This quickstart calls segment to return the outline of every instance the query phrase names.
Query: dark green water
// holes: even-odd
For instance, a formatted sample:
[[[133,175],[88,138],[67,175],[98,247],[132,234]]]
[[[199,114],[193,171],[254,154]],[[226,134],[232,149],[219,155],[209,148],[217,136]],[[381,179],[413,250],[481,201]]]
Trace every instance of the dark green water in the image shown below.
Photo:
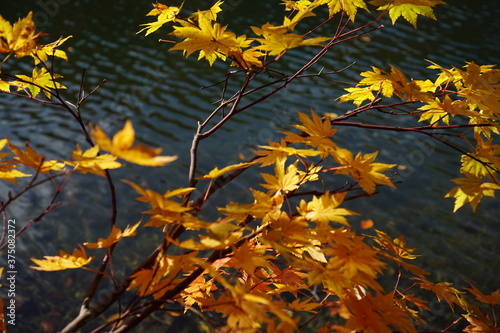
[[[101,125],[109,134],[119,130],[127,117],[132,119],[140,141],[151,146],[161,146],[167,154],[179,154],[179,160],[166,168],[128,167],[114,174],[120,201],[119,225],[135,223],[144,207],[131,200],[136,194],[118,180],[125,177],[158,191],[186,185],[189,147],[197,121],[206,118],[220,94],[219,88],[198,89],[221,80],[228,67],[218,63],[211,68],[193,56],[185,60],[179,52],[167,52],[169,45],[158,43],[158,38],[167,37],[160,32],[146,38],[136,34],[140,24],[152,20],[144,16],[151,8],[151,1],[78,1],[49,1],[1,1],[0,14],[11,21],[33,9],[36,23],[54,39],[60,36],[74,35],[68,43],[69,63],[57,62],[56,71],[64,76],[68,100],[74,100],[78,90],[82,69],[86,69],[87,91],[104,79],[108,81],[86,104],[83,111],[87,120]],[[459,157],[449,149],[412,134],[378,133],[343,128],[338,138],[340,145],[367,153],[378,149],[381,162],[405,164],[409,168],[401,173],[397,191],[385,190],[373,199],[357,200],[350,208],[375,221],[377,227],[395,236],[404,235],[411,247],[416,247],[423,256],[421,263],[435,278],[463,285],[465,280],[472,281],[485,291],[490,292],[500,287],[500,206],[498,200],[486,198],[473,215],[468,206],[452,214],[453,201],[442,198],[453,185],[450,179],[458,177]],[[403,21],[393,27],[388,21],[385,28],[371,35],[371,42],[354,41],[332,50],[319,64],[329,70],[340,69],[355,61],[355,66],[338,76],[339,81],[353,82],[359,80],[358,73],[369,69],[371,65],[387,69],[391,63],[417,79],[434,76],[423,59],[432,60],[446,67],[463,65],[465,61],[487,64],[500,64],[500,3],[496,1],[450,1],[450,5],[436,8],[437,22],[422,17],[417,31]],[[82,295],[77,292],[80,283],[85,284],[90,275],[84,272],[41,273],[28,270],[29,258],[56,254],[59,248],[70,252],[76,243],[95,240],[108,226],[109,213],[106,181],[95,177],[74,176],[66,188],[63,205],[18,239],[18,265],[24,269],[18,276],[18,332],[38,332],[38,321],[45,316],[57,324],[73,317]],[[239,153],[249,155],[248,148],[280,138],[275,132],[294,119],[295,111],[340,112],[352,106],[334,102],[346,85],[319,80],[292,83],[284,92],[234,119],[215,137],[201,145],[200,170],[205,171],[237,161]],[[59,110],[0,95],[0,137],[10,136],[12,141],[20,145],[27,139],[49,158],[65,158],[83,138],[76,125],[67,114]],[[272,1],[237,1],[227,1],[223,21],[239,32],[247,32],[247,25],[279,20],[281,13],[275,10]],[[8,212],[21,223],[35,217],[46,205],[51,189],[47,187],[25,197]],[[245,187],[255,185],[255,176],[250,174],[248,178],[239,180],[228,189],[231,201],[246,198]],[[147,245],[129,240],[129,261],[140,261],[158,235],[152,234]],[[280,70],[287,71],[297,68],[312,54],[299,50],[288,57]],[[208,8],[210,1],[187,1],[187,8]],[[438,316],[446,309],[432,302],[433,309]],[[225,198],[221,195],[214,198],[212,205],[223,204]],[[358,20],[369,20],[374,14],[365,13]],[[8,190],[5,184],[0,184],[0,194]]]

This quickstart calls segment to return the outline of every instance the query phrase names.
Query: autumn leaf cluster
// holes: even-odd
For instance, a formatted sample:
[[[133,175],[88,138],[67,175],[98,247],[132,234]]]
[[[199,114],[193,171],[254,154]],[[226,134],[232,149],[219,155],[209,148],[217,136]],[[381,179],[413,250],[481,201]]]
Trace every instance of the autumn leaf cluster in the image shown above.
[[[153,33],[167,23],[173,23],[173,31],[169,34],[180,39],[170,50],[181,50],[187,56],[199,51],[198,59],[206,59],[211,65],[218,59],[224,60],[231,59],[233,65],[248,69],[252,67],[263,67],[267,61],[277,60],[290,49],[302,46],[321,46],[327,42],[331,42],[336,38],[324,36],[310,37],[309,32],[301,34],[295,32],[299,23],[304,19],[315,16],[320,7],[327,7],[330,17],[338,13],[342,13],[348,16],[351,21],[355,20],[358,9],[369,10],[367,4],[375,6],[377,10],[388,13],[394,23],[401,16],[416,28],[417,16],[421,15],[436,19],[433,12],[433,7],[445,3],[440,0],[425,0],[417,2],[406,0],[375,0],[367,2],[363,0],[332,0],[296,1],[282,0],[284,7],[292,13],[284,17],[282,24],[277,25],[268,22],[260,26],[250,26],[255,37],[239,36],[228,30],[228,26],[222,26],[217,21],[217,16],[222,10],[223,1],[217,1],[210,9],[202,11],[198,10],[185,18],[180,15],[182,7],[167,6],[161,3],[153,4],[154,8],[146,15],[158,17],[156,21],[146,24],[139,32],[145,31],[146,35]]]
[[[454,211],[469,203],[474,211],[484,197],[492,197],[499,188],[500,150],[497,143],[499,131],[500,70],[470,62],[463,67],[446,68],[434,63],[428,67],[439,72],[434,80],[410,79],[393,65],[387,71],[376,67],[361,73],[362,79],[339,98],[339,102],[352,102],[356,108],[341,115],[297,112],[297,122],[279,133],[280,139],[252,148],[253,156],[239,163],[216,167],[202,173],[193,156],[187,187],[154,191],[142,182],[123,181],[139,195],[136,199],[146,207],[140,219],[119,227],[115,214],[110,227],[95,239],[85,239],[71,251],[32,259],[34,270],[45,271],[81,269],[95,273],[94,282],[75,320],[63,332],[76,331],[118,301],[115,315],[108,317],[106,326],[117,332],[125,331],[157,309],[174,316],[191,310],[196,313],[213,312],[224,319],[218,330],[239,332],[290,332],[304,328],[322,313],[328,318],[317,326],[318,332],[417,332],[416,324],[425,324],[423,313],[430,310],[430,298],[444,302],[468,323],[465,332],[498,332],[494,309],[500,305],[500,290],[486,294],[473,285],[464,289],[447,282],[432,282],[427,272],[418,266],[418,251],[408,246],[404,237],[392,237],[382,230],[382,223],[364,223],[365,232],[357,232],[352,218],[361,214],[345,207],[348,201],[372,197],[385,187],[395,188],[396,164],[379,160],[378,151],[353,151],[337,143],[336,136],[342,126],[415,132],[443,142],[443,137],[450,137],[467,143],[467,149],[448,144],[460,152],[460,172],[464,177],[452,180],[457,185],[445,195],[455,199]],[[275,92],[300,76],[320,58],[314,58],[298,72],[251,90],[244,90],[255,77],[271,73],[271,66],[282,59],[288,50],[304,46],[318,47],[318,55],[324,55],[332,46],[361,35],[344,31],[360,9],[368,11],[372,5],[383,16],[387,14],[394,24],[400,16],[415,27],[419,15],[434,19],[433,7],[445,2],[438,0],[337,0],[293,1],[283,0],[285,15],[281,24],[266,23],[249,28],[255,36],[237,35],[217,21],[224,3],[220,0],[207,10],[199,10],[184,16],[185,8],[156,3],[147,16],[156,16],[156,21],[145,24],[142,30],[148,35],[169,23],[173,47],[188,56],[196,52],[211,65],[218,60],[230,60],[237,69],[232,75],[243,75],[243,87],[228,100],[221,99],[219,107],[202,122],[194,136],[191,154],[196,156],[199,140],[208,137],[232,117],[252,106],[255,100],[243,107],[238,103],[261,88],[276,87]],[[148,167],[163,167],[175,161],[177,157],[161,155],[162,150],[135,143],[136,135],[130,119],[111,137],[100,125],[84,124],[80,105],[92,94],[82,96],[76,103],[65,102],[59,92],[66,87],[55,80],[62,79],[47,63],[47,59],[55,57],[67,60],[66,54],[58,48],[68,37],[43,45],[38,42],[46,34],[36,33],[31,12],[13,25],[0,17],[0,52],[6,53],[2,65],[11,57],[32,57],[35,61],[31,76],[0,73],[1,92],[65,108],[81,126],[88,145],[83,150],[79,143],[67,159],[48,160],[26,142],[24,151],[6,138],[0,139],[0,179],[15,184],[31,179],[26,187],[35,186],[34,180],[42,174],[55,183],[55,178],[77,172],[105,177],[116,201],[111,173],[128,162]],[[111,260],[125,239],[140,241],[146,227],[162,238],[157,248],[136,267],[131,267],[124,278],[115,275]],[[255,171],[260,178],[247,192],[249,199],[238,203],[228,196],[211,219],[202,214],[212,195],[248,169]],[[351,122],[351,117],[386,109],[396,110],[414,118],[416,127],[383,126]],[[327,24],[335,14],[345,20],[332,36],[314,36],[317,28],[299,34],[301,23],[321,15],[322,6],[328,14],[317,27]],[[104,300],[89,303],[101,279],[109,279],[115,288]],[[210,130],[202,131],[220,110],[222,119]],[[398,275],[389,289],[381,284],[382,278],[389,279],[393,271]],[[491,306],[493,315],[486,315],[475,303]],[[120,299],[126,293],[134,300],[125,308]],[[460,132],[445,135],[448,130]],[[256,101],[272,96],[272,92]],[[321,73],[309,76],[324,77]]]
[[[373,70],[361,73],[363,79],[354,87],[345,89],[348,93],[340,97],[341,102],[351,101],[358,107],[365,101],[372,102],[379,97],[400,99],[403,103],[419,104],[418,110],[419,122],[425,122],[431,127],[437,129],[454,127],[452,121],[460,128],[467,129],[468,125],[473,132],[471,140],[460,134],[456,135],[469,143],[474,149],[467,151],[462,150],[460,172],[464,177],[453,179],[456,186],[445,196],[455,198],[454,211],[469,203],[474,211],[484,196],[495,197],[495,191],[500,189],[498,177],[500,170],[500,146],[496,142],[500,133],[500,126],[498,122],[500,118],[500,91],[499,87],[500,75],[500,70],[490,65],[480,66],[472,62],[466,64],[463,68],[455,67],[448,69],[432,62],[428,68],[440,71],[435,80],[422,80],[408,79],[404,73],[392,65],[389,72],[373,66]],[[467,125],[460,127],[464,120]]]

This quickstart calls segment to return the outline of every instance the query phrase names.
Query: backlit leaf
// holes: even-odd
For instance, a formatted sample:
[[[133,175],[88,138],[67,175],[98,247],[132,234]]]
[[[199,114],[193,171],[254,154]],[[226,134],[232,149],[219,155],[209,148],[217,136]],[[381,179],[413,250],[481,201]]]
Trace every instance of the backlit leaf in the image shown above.
[[[177,156],[160,156],[162,149],[160,148],[153,149],[139,144],[133,146],[135,139],[135,133],[131,121],[127,120],[122,130],[115,134],[112,140],[109,138],[100,126],[92,127],[91,130],[91,134],[96,143],[101,149],[109,152],[113,155],[126,161],[145,166],[163,166],[177,159]]]
[[[65,161],[66,165],[73,166],[75,170],[83,174],[92,173],[100,176],[105,178],[105,172],[102,170],[110,169],[114,169],[119,168],[123,166],[122,164],[116,161],[117,157],[110,154],[99,154],[99,146],[97,145],[83,152],[78,144],[71,154],[72,161]]]
[[[9,146],[12,152],[17,155],[14,160],[33,169],[38,172],[43,174],[48,172],[52,170],[55,171],[59,171],[63,169],[64,163],[59,162],[56,160],[52,160],[46,161],[43,155],[38,155],[32,147],[26,141],[25,147],[27,151],[23,151],[9,142]]]
[[[114,225],[113,226],[110,234],[107,239],[99,238],[96,243],[83,243],[87,248],[92,249],[107,248],[120,241],[122,238],[127,237],[136,236],[136,229],[140,226],[141,220],[139,222],[132,226],[131,227],[127,226],[123,231]]]
[[[39,70],[35,67],[32,72],[32,78],[25,75],[16,75],[20,80],[13,81],[12,84],[18,86],[18,90],[27,89],[30,91],[32,96],[35,97],[42,91],[48,97],[46,98],[51,98],[52,94],[51,89],[66,89],[66,87],[59,83],[54,80],[63,76],[53,73],[48,72],[44,66]]]
[[[71,255],[61,250],[59,252],[59,256],[44,256],[44,259],[30,259],[39,266],[29,266],[32,268],[37,270],[48,271],[56,271],[68,269],[72,269],[81,268],[91,262],[94,257],[88,257],[86,253],[84,248],[80,244],[80,249],[75,249]]]
[[[482,177],[478,177],[472,174],[466,173],[466,178],[458,178],[451,180],[458,185],[448,192],[444,197],[451,197],[455,198],[454,211],[455,212],[465,204],[469,202],[474,212],[483,196],[495,197],[495,190],[500,190],[500,185],[496,183],[484,181]]]
[[[436,18],[433,11],[433,7],[439,4],[445,4],[445,2],[438,0],[374,0],[369,3],[379,7],[378,10],[389,10],[389,15],[391,19],[393,24],[401,16],[410,23],[416,28],[418,15],[422,15],[430,18],[436,20]]]

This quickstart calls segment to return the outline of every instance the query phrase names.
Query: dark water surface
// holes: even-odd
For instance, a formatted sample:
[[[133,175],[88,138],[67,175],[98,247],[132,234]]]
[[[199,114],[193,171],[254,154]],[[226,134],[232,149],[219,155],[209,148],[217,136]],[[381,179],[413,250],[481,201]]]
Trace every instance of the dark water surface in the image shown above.
[[[161,146],[167,154],[179,154],[179,160],[165,168],[148,168],[129,166],[114,173],[120,204],[119,225],[137,222],[144,207],[130,199],[136,194],[118,180],[125,177],[144,186],[160,191],[186,185],[189,146],[198,121],[204,119],[214,107],[210,104],[220,97],[220,88],[198,89],[221,80],[228,69],[227,64],[217,63],[211,69],[205,61],[197,62],[195,54],[186,60],[179,52],[166,52],[171,45],[158,43],[158,38],[168,37],[161,31],[150,36],[136,35],[140,24],[152,21],[144,15],[151,9],[151,1],[114,0],[94,1],[4,1],[0,9],[0,14],[11,21],[33,9],[39,28],[51,34],[47,40],[69,35],[75,36],[67,43],[70,62],[56,61],[56,71],[64,76],[67,99],[73,101],[78,91],[82,70],[86,70],[87,91],[105,79],[109,81],[83,106],[85,120],[100,124],[109,134],[118,131],[128,117],[133,120],[139,142],[153,146]],[[344,128],[339,131],[338,144],[354,151],[372,152],[380,149],[379,158],[382,162],[403,164],[409,168],[400,172],[398,191],[384,190],[372,199],[356,200],[350,208],[375,221],[376,227],[396,236],[404,235],[411,247],[416,247],[423,256],[420,262],[436,278],[461,285],[468,279],[488,293],[500,287],[500,206],[498,200],[486,198],[474,215],[468,206],[452,214],[453,200],[442,198],[454,184],[449,180],[458,177],[459,156],[448,148],[412,134],[363,131]],[[500,64],[500,1],[450,1],[450,5],[436,8],[437,22],[420,17],[418,31],[402,21],[395,26],[384,20],[385,28],[371,35],[369,42],[359,40],[333,48],[316,69],[338,70],[356,61],[355,66],[337,76],[339,81],[354,82],[360,80],[357,73],[370,69],[371,65],[387,69],[391,63],[417,79],[434,78],[434,72],[426,69],[428,59],[447,67],[464,65],[464,61],[473,61],[479,64]],[[86,284],[90,275],[85,272],[44,273],[28,270],[29,258],[56,254],[58,249],[72,251],[74,244],[93,240],[109,227],[108,189],[104,179],[75,175],[66,188],[63,205],[18,239],[18,265],[24,269],[18,280],[19,332],[36,332],[41,318],[46,317],[50,328],[73,317],[82,294],[77,293],[80,283]],[[248,148],[280,138],[275,132],[296,118],[295,110],[307,112],[312,106],[317,113],[340,112],[352,107],[334,101],[347,85],[320,80],[304,80],[291,85],[282,93],[235,118],[215,136],[201,145],[200,169],[204,172],[239,160],[239,154],[250,156]],[[20,145],[27,140],[48,158],[67,158],[77,142],[84,142],[78,127],[64,111],[0,95],[0,135]],[[248,31],[248,26],[278,21],[281,14],[272,1],[239,1],[227,1],[223,21],[239,33]],[[48,186],[25,197],[8,212],[21,223],[35,217],[46,205],[52,190]],[[160,235],[150,232],[148,242],[128,241],[129,262],[140,261]],[[255,185],[255,175],[249,173],[248,178],[239,180],[226,191],[234,201],[247,198],[246,187]],[[291,53],[280,69],[285,72],[296,69],[311,56],[310,51],[298,50]],[[210,7],[210,1],[187,1],[185,6],[191,9]],[[358,20],[370,20],[375,14],[364,13]],[[222,195],[214,198],[213,205],[224,203]],[[0,184],[1,194],[8,190],[5,184]],[[436,304],[435,314],[445,310]],[[27,62],[20,68],[26,70],[32,64]],[[236,78],[229,88],[237,88]],[[372,117],[366,121],[386,121]]]

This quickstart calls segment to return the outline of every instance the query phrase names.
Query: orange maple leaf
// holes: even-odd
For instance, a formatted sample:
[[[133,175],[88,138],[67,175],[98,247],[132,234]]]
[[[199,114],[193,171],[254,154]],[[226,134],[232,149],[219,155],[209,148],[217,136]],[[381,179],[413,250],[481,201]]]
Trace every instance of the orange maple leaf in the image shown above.
[[[38,155],[34,149],[26,141],[25,147],[27,151],[23,151],[14,145],[9,142],[9,146],[12,152],[18,156],[13,159],[22,164],[32,168],[38,172],[43,174],[47,173],[52,170],[59,171],[63,169],[64,163],[59,162],[54,160],[45,161],[45,157],[42,155]]]
[[[131,227],[127,226],[123,231],[114,225],[113,226],[110,234],[107,239],[99,238],[96,243],[83,243],[87,248],[92,249],[107,248],[118,242],[125,237],[131,237],[136,235],[136,230],[142,221],[140,221],[132,226]]]
[[[61,250],[59,252],[59,256],[44,256],[44,259],[30,259],[39,266],[29,266],[32,268],[37,270],[46,271],[56,271],[68,269],[72,269],[81,268],[91,262],[94,257],[88,257],[83,247],[79,245],[80,249],[75,249],[72,254],[67,253]]]

